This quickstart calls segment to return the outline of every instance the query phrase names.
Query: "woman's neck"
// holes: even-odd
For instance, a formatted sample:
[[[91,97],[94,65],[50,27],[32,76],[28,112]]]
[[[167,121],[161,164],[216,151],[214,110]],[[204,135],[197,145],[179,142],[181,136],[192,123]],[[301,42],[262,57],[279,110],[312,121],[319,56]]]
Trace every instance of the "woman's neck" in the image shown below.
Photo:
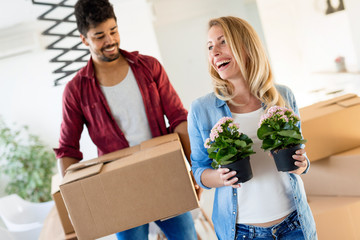
[[[231,112],[236,113],[245,113],[252,112],[260,108],[261,106],[261,101],[259,100],[254,96],[249,93],[250,95],[246,96],[248,97],[242,96],[236,96],[232,99],[227,102]]]
[[[260,108],[261,106],[261,101],[254,96],[250,91],[249,87],[248,87],[243,79],[235,81],[231,81],[234,87],[234,96],[232,99],[228,101],[228,105],[231,111],[231,112],[238,113],[245,113],[254,111]]]

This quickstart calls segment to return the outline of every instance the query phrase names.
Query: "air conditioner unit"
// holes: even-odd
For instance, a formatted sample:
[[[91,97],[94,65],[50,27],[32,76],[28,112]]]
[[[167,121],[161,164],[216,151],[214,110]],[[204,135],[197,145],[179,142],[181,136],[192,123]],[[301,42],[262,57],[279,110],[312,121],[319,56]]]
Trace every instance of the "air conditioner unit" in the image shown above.
[[[15,55],[21,54],[26,52],[31,51],[39,47],[39,33],[37,33],[35,26],[36,25],[34,21],[30,21],[26,22],[22,22],[12,26],[5,28],[0,29],[0,59]]]

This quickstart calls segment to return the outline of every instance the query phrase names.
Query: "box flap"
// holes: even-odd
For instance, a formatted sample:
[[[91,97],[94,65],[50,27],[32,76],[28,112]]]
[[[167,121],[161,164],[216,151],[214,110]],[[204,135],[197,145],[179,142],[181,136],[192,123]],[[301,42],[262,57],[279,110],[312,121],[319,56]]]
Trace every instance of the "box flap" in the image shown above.
[[[98,174],[101,170],[103,166],[104,163],[98,163],[98,164],[84,168],[80,169],[76,171],[71,171],[66,173],[64,177],[61,185],[62,185],[84,178]]]
[[[349,107],[360,104],[360,98],[356,97],[348,99],[341,101],[337,102],[338,105],[344,107]]]
[[[66,169],[66,172],[78,170],[102,163],[105,163],[120,159],[131,155],[141,150],[141,149],[145,149],[157,146],[168,142],[180,140],[177,133],[173,133],[167,135],[161,136],[145,141],[138,145],[112,152],[93,159],[79,162],[80,163],[73,164]]]
[[[72,165],[67,168],[65,178],[64,176],[63,184],[64,184],[83,178],[91,176],[97,174],[101,171],[103,165],[106,163],[121,159],[123,160],[132,155],[141,152],[141,150],[144,150],[159,146],[160,145],[171,142],[179,142],[179,137],[177,133],[173,133],[167,135],[161,136],[145,141],[138,145],[123,149],[100,156],[100,157],[85,161],[80,162]]]
[[[165,135],[150,139],[150,140],[145,141],[140,144],[142,150],[145,149],[153,147],[169,142],[174,141],[178,141],[179,139],[179,137],[177,133],[171,133],[173,134],[169,134]]]
[[[360,98],[355,94],[345,94],[345,95],[328,100],[320,102],[304,107],[300,109],[300,113],[301,121],[303,122],[323,116],[338,111],[342,110],[345,108],[351,107],[355,105],[360,104]]]
[[[73,164],[66,169],[66,172],[78,170],[102,163],[106,163],[115,160],[128,156],[140,150],[140,145],[137,145],[132,147],[126,148],[103,155],[97,158],[96,158],[89,160],[78,162],[80,163]]]
[[[325,106],[335,104],[339,102],[340,102],[354,98],[358,97],[357,96],[356,94],[350,93],[348,94],[347,94],[337,97],[333,98],[328,100],[322,101],[318,103],[317,104],[321,106]]]

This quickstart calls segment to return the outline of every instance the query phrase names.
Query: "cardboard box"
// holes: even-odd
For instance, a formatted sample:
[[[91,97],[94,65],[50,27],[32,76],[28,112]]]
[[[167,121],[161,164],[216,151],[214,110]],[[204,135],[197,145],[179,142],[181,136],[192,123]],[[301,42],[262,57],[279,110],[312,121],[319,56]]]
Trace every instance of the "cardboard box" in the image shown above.
[[[75,231],[70,221],[68,213],[61,195],[59,186],[61,183],[61,178],[59,174],[57,174],[52,177],[52,184],[51,189],[52,197],[55,203],[56,209],[59,216],[62,227],[65,235],[71,236],[73,237]],[[66,236],[65,239],[69,239]]]
[[[325,101],[320,102],[300,109],[301,120],[302,124],[302,132],[305,139],[307,139],[306,148],[307,155],[310,161],[320,160],[321,159],[360,146],[360,98],[354,94],[347,94],[342,96]]]
[[[305,186],[306,192],[311,195],[341,196],[360,196],[360,147],[355,149],[338,154],[318,161],[312,162],[308,173],[301,176]]]
[[[328,197],[312,196],[308,196],[309,204],[312,210],[316,224],[317,231],[318,235],[318,239],[331,240],[337,240],[341,239],[352,240],[356,240],[360,239],[360,197]]]
[[[170,134],[146,141],[137,146],[117,151],[89,161],[72,166],[66,174],[60,189],[77,235],[79,239],[94,239],[125,230],[157,220],[167,219],[199,207],[196,195],[181,144],[177,134]]]

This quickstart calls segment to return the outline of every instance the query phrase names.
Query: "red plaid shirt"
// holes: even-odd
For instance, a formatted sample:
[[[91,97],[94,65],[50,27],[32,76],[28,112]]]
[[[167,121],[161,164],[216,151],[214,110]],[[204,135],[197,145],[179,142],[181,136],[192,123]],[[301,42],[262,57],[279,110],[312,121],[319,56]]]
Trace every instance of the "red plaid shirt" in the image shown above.
[[[63,116],[60,135],[59,148],[54,149],[57,158],[68,157],[72,157],[80,160],[84,157],[80,151],[80,146],[79,142],[84,125],[88,127],[89,134],[92,140],[97,147],[99,156],[111,152],[124,148],[129,147],[128,142],[112,115],[107,102],[95,77],[92,59],[90,58],[88,64],[80,70],[77,74],[66,86],[63,95]],[[174,128],[187,119],[187,111],[183,106],[181,101],[171,84],[165,71],[159,62],[153,57],[142,55],[137,52],[130,53],[120,49],[121,54],[126,58],[133,72],[139,87],[144,103],[147,118],[153,138],[173,132]],[[166,127],[164,116],[168,119],[170,127]]]

